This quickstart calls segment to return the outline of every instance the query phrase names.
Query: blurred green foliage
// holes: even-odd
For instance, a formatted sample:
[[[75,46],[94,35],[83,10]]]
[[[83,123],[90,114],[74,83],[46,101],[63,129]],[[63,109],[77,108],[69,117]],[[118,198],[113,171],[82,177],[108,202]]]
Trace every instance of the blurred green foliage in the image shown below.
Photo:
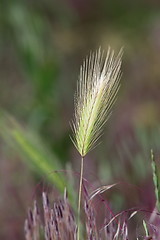
[[[55,50],[55,47],[51,40],[52,38],[51,25],[44,12],[39,9],[38,10],[33,6],[31,4],[24,1],[10,1],[2,3],[2,18],[3,36],[2,40],[6,41],[6,39],[14,50],[14,54],[18,57],[18,63],[23,73],[25,78],[29,83],[31,87],[31,96],[24,109],[19,109],[19,112],[16,112],[17,115],[21,114],[32,128],[38,131],[48,143],[62,158],[60,159],[66,162],[67,153],[67,148],[64,157],[62,151],[58,151],[64,147],[64,141],[66,144],[66,136],[62,137],[59,142],[55,143],[53,141],[53,136],[50,130],[54,124],[56,125],[59,120],[58,111],[58,100],[59,94],[58,83],[57,85],[59,71],[58,66],[58,57]]]
[[[47,147],[47,149],[41,141],[37,134],[32,131],[28,130],[26,131],[19,126],[16,120],[7,115],[5,112],[1,111],[0,120],[0,133],[10,147],[14,148],[26,162],[26,163],[30,165],[35,172],[43,179],[47,179],[51,183],[63,194],[64,190],[66,187],[67,180],[66,178],[65,171],[61,172],[62,166],[60,160],[55,156],[53,152],[51,153]],[[75,208],[75,203],[76,197],[73,193],[72,183],[68,181],[67,187],[68,195],[73,207]]]

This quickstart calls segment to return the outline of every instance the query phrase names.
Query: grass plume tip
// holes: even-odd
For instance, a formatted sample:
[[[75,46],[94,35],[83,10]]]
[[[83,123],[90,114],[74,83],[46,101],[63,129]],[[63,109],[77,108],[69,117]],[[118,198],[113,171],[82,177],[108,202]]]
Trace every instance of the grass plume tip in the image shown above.
[[[99,48],[95,53],[91,53],[84,61],[80,69],[80,73],[79,80],[77,86],[77,90],[75,96],[75,108],[74,119],[71,124],[72,128],[73,134],[72,140],[74,144],[80,155],[84,157],[88,152],[94,148],[96,144],[102,133],[103,127],[109,116],[111,112],[111,108],[115,100],[119,87],[119,83],[121,76],[121,70],[122,49],[116,57],[114,51],[108,48],[107,54]]]

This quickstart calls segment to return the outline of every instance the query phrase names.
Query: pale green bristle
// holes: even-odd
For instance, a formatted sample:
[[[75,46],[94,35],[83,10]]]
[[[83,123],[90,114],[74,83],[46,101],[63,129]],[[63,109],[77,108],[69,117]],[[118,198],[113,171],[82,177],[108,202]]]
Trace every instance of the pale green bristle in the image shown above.
[[[109,116],[111,107],[115,99],[115,97],[119,88],[119,82],[121,74],[120,70],[121,64],[122,50],[115,58],[114,52],[109,47],[106,57],[104,57],[104,52],[99,49],[96,53],[92,53],[83,63],[81,67],[80,74],[75,100],[75,118],[72,125],[73,133],[73,140],[74,144],[81,155],[84,156],[94,147],[102,132],[102,128]]]

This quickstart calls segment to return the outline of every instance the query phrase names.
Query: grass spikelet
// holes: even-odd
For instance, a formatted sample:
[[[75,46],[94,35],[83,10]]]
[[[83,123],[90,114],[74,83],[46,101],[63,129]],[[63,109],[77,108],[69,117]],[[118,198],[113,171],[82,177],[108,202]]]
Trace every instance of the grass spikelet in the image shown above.
[[[119,82],[121,74],[120,67],[121,69],[121,65],[122,49],[116,57],[114,51],[109,48],[108,49],[106,56],[104,56],[104,52],[100,49],[96,52],[90,54],[83,63],[81,67],[80,72],[79,81],[77,86],[77,90],[75,98],[75,118],[72,124],[73,134],[73,140],[74,144],[81,156],[85,156],[92,148],[94,148],[97,141],[101,135],[102,129],[110,114],[110,109],[114,102],[117,92],[119,88]]]
[[[93,191],[90,195],[89,200],[90,201],[96,196],[103,193],[108,190],[117,185],[117,183],[110,185],[102,186]]]
[[[160,211],[160,189],[159,180],[158,171],[155,161],[155,159],[154,154],[152,149],[151,152],[151,162],[152,160],[151,164],[153,177],[153,181],[155,189],[156,205],[158,211]]]

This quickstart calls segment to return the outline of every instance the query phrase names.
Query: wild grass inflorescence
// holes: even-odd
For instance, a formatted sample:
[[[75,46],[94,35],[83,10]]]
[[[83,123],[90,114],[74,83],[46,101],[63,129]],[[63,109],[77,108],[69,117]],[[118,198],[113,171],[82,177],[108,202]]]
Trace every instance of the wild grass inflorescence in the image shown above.
[[[43,214],[41,214],[39,209],[36,201],[34,202],[34,206],[33,210],[29,209],[27,218],[25,222],[25,236],[26,240],[38,240],[42,239],[49,240],[77,240],[77,224],[71,207],[68,202],[66,191],[65,191],[63,199],[58,200],[53,203],[50,203],[48,196],[44,191],[42,195]],[[94,209],[90,203],[91,197],[88,193],[87,189],[84,186],[84,199],[83,204],[85,216],[85,220],[84,224],[86,235],[84,239],[93,240],[101,240],[103,235],[107,240],[120,239],[127,240],[128,234],[127,225],[124,220],[122,227],[120,227],[120,222],[116,225],[112,222],[108,225],[106,224],[102,229],[98,229],[96,222],[96,215]],[[41,221],[41,215],[43,216],[43,221]]]
[[[72,209],[70,205],[65,190],[64,194],[64,198],[51,203],[48,196],[44,191],[42,197],[43,212],[41,212],[36,201],[35,200],[33,209],[28,209],[28,216],[25,222],[25,239],[28,240],[77,240],[77,228],[78,230],[77,222]],[[96,214],[92,200],[93,196],[88,194],[86,187],[84,186],[83,197],[84,195],[83,201],[84,215],[83,226],[86,233],[80,239],[95,240],[129,240],[129,231],[128,226],[130,219],[134,217],[138,212],[137,210],[133,210],[131,214],[126,214],[126,210],[116,215],[109,220],[109,222],[107,218],[104,219],[104,223],[102,227],[98,227],[96,219]],[[136,240],[160,240],[160,235],[159,222],[155,224],[155,220],[157,220],[157,214],[155,210],[151,215],[150,219],[147,223],[143,220],[142,224],[144,228],[142,236],[136,238]]]
[[[26,240],[39,240],[43,239],[48,240],[78,240],[82,239],[95,240],[99,240],[103,239],[108,240],[128,240],[128,220],[132,218],[139,210],[134,211],[130,216],[120,219],[121,214],[116,214],[107,224],[107,220],[105,217],[103,228],[98,228],[96,221],[96,216],[94,206],[92,203],[93,198],[116,184],[105,186],[99,188],[90,195],[83,181],[83,161],[87,153],[95,147],[102,133],[103,127],[111,112],[111,108],[114,102],[120,85],[122,51],[122,49],[116,57],[114,51],[109,48],[106,55],[100,48],[96,53],[91,53],[86,59],[81,66],[79,79],[75,96],[75,110],[74,119],[71,125],[73,132],[72,140],[81,157],[81,164],[78,199],[78,218],[76,219],[68,201],[66,192],[65,190],[64,199],[56,201],[54,204],[50,204],[49,199],[46,193],[43,193],[43,208],[42,221],[41,218],[36,201],[34,204],[34,209],[28,211],[28,217],[25,222],[25,236]],[[160,230],[153,229],[152,226],[143,221],[144,231],[145,232],[141,239],[152,239],[157,240],[160,236]],[[159,188],[155,163],[152,156],[153,177],[155,185],[157,201],[157,206],[159,206]],[[84,217],[82,223],[80,213],[81,213],[82,191],[83,189],[83,201]],[[157,214],[153,213],[152,216],[152,223]],[[152,237],[150,238],[149,228],[151,231]],[[83,225],[83,231],[79,228]],[[119,217],[115,224],[115,221],[113,221]]]
[[[102,129],[109,116],[111,111],[110,111],[115,99],[117,92],[119,88],[119,82],[121,75],[121,64],[122,50],[116,57],[113,51],[109,48],[106,56],[104,56],[104,52],[100,49],[95,53],[91,53],[86,59],[81,67],[80,72],[79,80],[77,86],[77,91],[75,95],[75,112],[74,119],[72,123],[73,135],[73,142],[79,153],[83,157],[94,147],[102,133]]]
[[[83,169],[83,165],[84,157],[90,150],[94,148],[96,144],[102,133],[103,127],[109,116],[111,112],[111,108],[114,102],[117,92],[119,88],[119,82],[121,75],[121,62],[122,52],[121,50],[117,56],[115,56],[114,51],[109,48],[105,57],[104,55],[105,53],[100,49],[95,53],[91,53],[86,59],[81,66],[79,80],[77,86],[77,91],[75,95],[75,110],[74,119],[72,123],[73,135],[72,139],[75,146],[81,156],[81,167],[79,189],[78,212],[78,220],[80,217],[81,193],[82,189]],[[77,235],[79,240],[79,222],[78,225],[78,233]]]

